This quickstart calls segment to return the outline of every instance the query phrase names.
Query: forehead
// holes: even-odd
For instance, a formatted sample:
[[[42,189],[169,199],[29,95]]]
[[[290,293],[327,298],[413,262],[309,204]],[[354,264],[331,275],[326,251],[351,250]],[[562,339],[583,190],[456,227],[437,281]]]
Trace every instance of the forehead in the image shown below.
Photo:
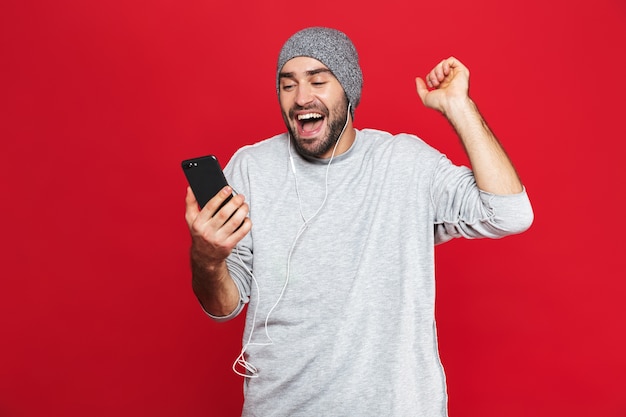
[[[280,76],[291,75],[299,75],[316,72],[320,70],[326,70],[331,71],[323,63],[316,59],[309,57],[302,56],[300,57],[296,57],[291,59],[284,64],[280,72]],[[332,75],[332,72],[328,73]]]

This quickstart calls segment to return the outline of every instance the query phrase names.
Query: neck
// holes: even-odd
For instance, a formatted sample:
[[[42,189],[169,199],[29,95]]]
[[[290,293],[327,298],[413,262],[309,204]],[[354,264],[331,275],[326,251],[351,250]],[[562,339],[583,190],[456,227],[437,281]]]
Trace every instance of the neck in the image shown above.
[[[352,146],[355,140],[356,136],[356,131],[353,126],[351,117],[350,116],[345,127],[336,145],[324,154],[319,157],[322,159],[328,159],[332,157],[336,157],[344,153],[349,150]]]

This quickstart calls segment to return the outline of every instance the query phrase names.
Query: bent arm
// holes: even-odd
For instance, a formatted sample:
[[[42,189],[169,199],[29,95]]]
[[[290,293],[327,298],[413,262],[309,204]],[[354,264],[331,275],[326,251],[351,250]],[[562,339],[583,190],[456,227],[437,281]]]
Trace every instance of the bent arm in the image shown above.
[[[523,187],[512,163],[498,140],[489,128],[473,101],[468,97],[464,99],[451,100],[447,109],[445,115],[457,133],[469,158],[477,185],[481,190],[499,195],[519,193],[523,191]]]
[[[425,106],[438,110],[445,116],[457,133],[469,158],[477,185],[481,190],[495,194],[514,194],[522,192],[523,186],[509,158],[501,145],[486,123],[475,104],[469,96],[469,70],[460,62],[452,57],[438,64],[426,77],[426,82],[418,77],[416,81],[417,91]]]
[[[226,259],[237,244],[251,230],[251,220],[247,217],[249,209],[242,195],[236,195],[220,209],[221,204],[231,195],[232,191],[231,187],[226,187],[210,200],[202,210],[198,209],[196,200],[190,188],[187,189],[186,204],[186,220],[188,224],[192,240],[190,256],[192,275],[192,288],[201,305],[207,313],[216,318],[229,316],[237,311],[241,304],[241,297],[239,289],[232,278],[226,263]]]
[[[210,265],[205,263],[203,254],[199,253],[192,243],[191,253],[192,287],[193,291],[204,310],[213,317],[225,317],[230,315],[237,310],[240,305],[240,293],[232,278],[224,261],[216,265]]]
[[[490,238],[495,239],[523,232],[531,226],[534,217],[532,208],[525,190],[519,193],[511,194],[496,194],[480,190],[477,184],[474,173],[466,167],[453,165],[450,160],[442,156],[436,168],[431,186],[431,197],[434,210],[435,238],[436,243],[442,243],[454,238]]]

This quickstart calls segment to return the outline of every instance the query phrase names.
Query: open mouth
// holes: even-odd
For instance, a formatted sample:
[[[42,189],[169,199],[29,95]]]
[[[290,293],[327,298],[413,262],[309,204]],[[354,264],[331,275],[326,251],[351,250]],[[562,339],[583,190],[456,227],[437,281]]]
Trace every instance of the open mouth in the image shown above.
[[[323,124],[325,116],[323,114],[315,112],[311,112],[307,113],[299,114],[296,117],[299,133],[305,135],[309,135],[316,134],[321,128]]]

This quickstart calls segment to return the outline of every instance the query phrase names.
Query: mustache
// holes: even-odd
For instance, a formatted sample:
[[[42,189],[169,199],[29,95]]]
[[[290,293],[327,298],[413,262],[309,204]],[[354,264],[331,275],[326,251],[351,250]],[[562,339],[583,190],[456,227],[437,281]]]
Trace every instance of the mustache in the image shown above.
[[[329,112],[327,107],[319,102],[315,104],[308,105],[306,106],[302,106],[295,104],[291,107],[288,114],[291,119],[295,118],[295,113],[305,111],[310,112],[314,112],[322,114],[325,116],[328,116]]]

